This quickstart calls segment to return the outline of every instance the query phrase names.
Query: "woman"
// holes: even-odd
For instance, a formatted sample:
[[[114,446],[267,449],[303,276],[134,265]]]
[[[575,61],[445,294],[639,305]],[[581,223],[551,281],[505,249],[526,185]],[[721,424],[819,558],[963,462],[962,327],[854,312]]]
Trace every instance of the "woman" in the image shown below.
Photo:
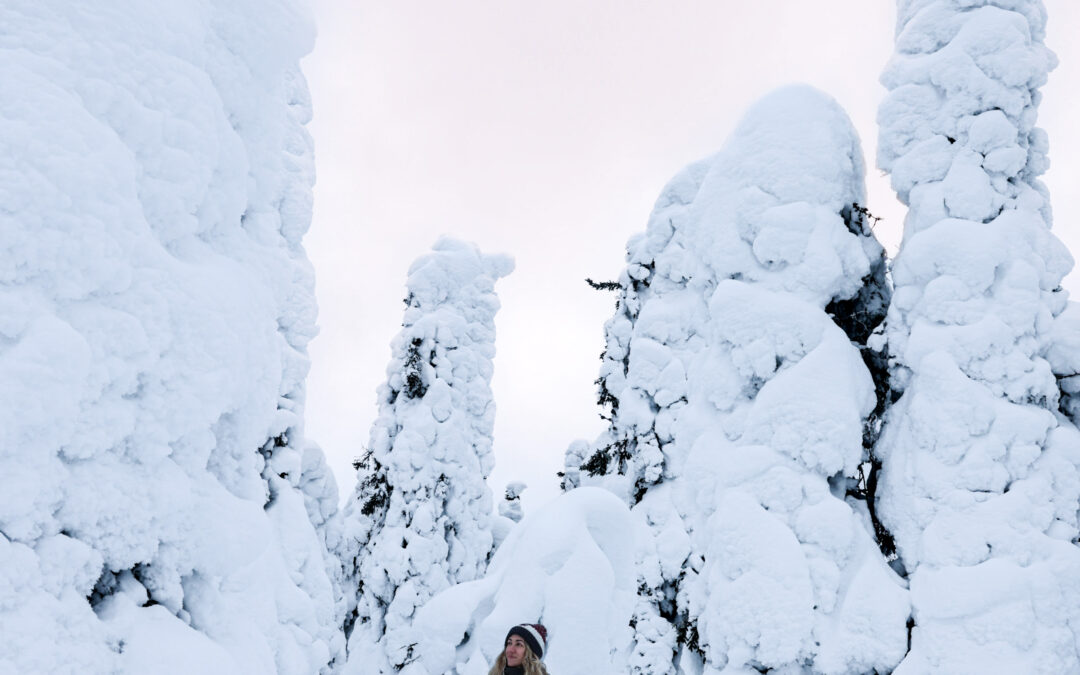
[[[541,660],[546,648],[546,628],[539,624],[521,624],[511,628],[504,642],[504,648],[488,675],[549,675]]]

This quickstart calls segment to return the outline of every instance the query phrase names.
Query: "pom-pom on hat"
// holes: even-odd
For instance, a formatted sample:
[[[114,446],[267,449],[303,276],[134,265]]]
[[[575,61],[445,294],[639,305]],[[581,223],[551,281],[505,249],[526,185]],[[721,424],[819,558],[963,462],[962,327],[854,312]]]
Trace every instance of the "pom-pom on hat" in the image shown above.
[[[546,647],[546,638],[547,632],[545,627],[540,624],[521,624],[511,628],[504,641],[508,640],[515,635],[521,637],[538,658],[542,658]]]

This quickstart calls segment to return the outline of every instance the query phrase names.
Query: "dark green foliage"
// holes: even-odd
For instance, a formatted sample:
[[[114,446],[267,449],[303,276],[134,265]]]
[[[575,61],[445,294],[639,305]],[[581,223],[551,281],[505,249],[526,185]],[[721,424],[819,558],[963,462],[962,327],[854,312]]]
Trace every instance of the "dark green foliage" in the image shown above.
[[[619,291],[622,287],[617,281],[607,281],[595,282],[590,278],[586,278],[585,280],[587,284],[595,290],[614,291]]]
[[[400,663],[395,664],[395,669],[400,670],[417,660],[418,656],[414,655],[414,653],[417,643],[412,643],[407,646],[404,660]]]
[[[598,394],[597,401],[599,406],[607,411],[607,414],[599,412],[601,419],[611,422],[614,418],[618,411],[619,403],[618,398],[614,396],[606,386],[606,380],[599,378],[594,382],[598,387]],[[605,354],[601,354],[601,359],[605,358]]]
[[[393,488],[388,482],[385,470],[369,449],[360,459],[354,460],[353,465],[357,470],[363,469],[371,471],[361,482],[359,492],[359,499],[363,501],[361,508],[361,513],[366,516],[372,516],[377,511],[382,512],[387,508]]]
[[[423,397],[427,389],[418,373],[412,372],[407,375],[405,391],[407,397],[415,399]]]
[[[343,630],[346,641],[350,637],[359,616],[358,610],[354,607],[345,618],[343,625]],[[362,592],[362,581],[360,587],[360,592]]]
[[[643,477],[640,477],[635,481],[634,504],[640,503],[651,484],[646,482]]]
[[[450,486],[448,476],[444,473],[440,473],[439,477],[436,479],[436,483],[432,493],[434,497],[444,502],[448,497]]]
[[[678,594],[679,586],[684,576],[680,574],[679,577],[673,580],[665,580],[657,592],[659,596],[656,600],[660,615],[670,623],[676,624],[678,620],[678,614],[675,600]]]
[[[849,206],[845,206],[841,211],[841,216],[844,218],[845,224],[851,232],[860,236],[870,236],[873,229],[882,218],[876,217],[866,208],[855,202]]]
[[[848,335],[849,339],[858,344],[864,344],[879,324],[884,320],[891,298],[891,294],[886,277],[886,262],[883,256],[872,264],[870,273],[862,279],[862,285],[856,296],[846,299],[835,299],[826,306],[825,310],[839,327]]]
[[[848,336],[850,340],[859,345],[865,344],[875,328],[884,320],[891,300],[891,290],[887,277],[887,262],[883,250],[878,259],[872,262],[870,272],[864,277],[859,291],[854,297],[845,299],[836,298],[826,307],[826,311]],[[848,229],[856,235],[871,237],[873,225],[869,224],[872,219],[874,225],[881,219],[875,217],[866,209],[855,203],[842,210],[841,214]]]
[[[678,637],[677,643],[684,645],[690,651],[703,658],[705,653],[700,644],[700,637],[698,631],[696,620],[688,620],[687,615],[683,613],[676,624],[677,635]]]
[[[867,453],[868,461],[860,467],[860,480],[857,488],[848,491],[848,495],[865,501],[874,529],[875,539],[882,554],[889,560],[896,559],[896,547],[894,537],[879,519],[876,509],[876,494],[882,462],[875,452],[875,448],[888,407],[895,401],[894,396],[896,392],[891,390],[887,348],[879,351],[864,344],[858,346],[864,362],[874,382],[876,398],[875,408],[865,422],[863,428],[863,446]]]
[[[610,463],[613,459],[618,462],[614,468],[616,472],[623,475],[626,473],[630,457],[629,446],[629,440],[624,438],[616,441],[596,451],[582,467],[588,474],[593,476],[609,474]]]
[[[133,577],[143,585],[147,590],[147,600],[143,603],[142,607],[147,607],[159,604],[153,597],[151,590],[151,585],[147,583],[144,577],[146,576],[148,565],[141,563],[137,563],[131,570]]]
[[[875,538],[882,553],[889,561],[896,558],[895,539],[880,520],[876,510],[876,493],[882,461],[874,451],[887,409],[901,394],[891,387],[888,349],[876,350],[867,345],[868,340],[885,318],[891,301],[891,289],[887,275],[887,261],[883,251],[878,259],[872,262],[870,272],[864,277],[859,291],[853,298],[835,299],[826,307],[826,311],[857,348],[874,382],[876,399],[875,408],[863,426],[863,446],[867,453],[867,461],[861,465],[858,485],[846,491],[849,497],[865,501],[874,529]],[[873,228],[880,220],[858,203],[853,203],[840,212],[849,231],[859,236],[871,237]]]
[[[644,290],[650,286],[652,276],[655,270],[655,261],[654,261],[642,266],[650,273],[643,279],[637,279],[631,278],[630,287],[635,294]]]
[[[384,474],[374,474],[363,481],[361,488],[361,492],[364,497],[364,502],[361,509],[363,515],[370,516],[377,510],[384,510],[388,504],[390,496],[393,488],[387,482]]]
[[[895,540],[893,536],[879,519],[876,509],[876,493],[878,485],[879,474],[882,466],[881,460],[871,450],[869,460],[858,467],[860,475],[856,486],[847,490],[847,496],[856,499],[865,501],[870,518],[873,525],[875,538],[880,551],[887,560],[892,561],[896,559],[896,549]]]
[[[423,342],[422,338],[413,338],[408,349],[405,365],[406,371],[404,393],[408,399],[421,399],[427,391],[427,387],[422,376],[421,365],[423,361],[420,351]]]
[[[611,458],[610,449],[606,447],[598,450],[580,467],[590,475],[594,476],[601,475],[606,475]]]

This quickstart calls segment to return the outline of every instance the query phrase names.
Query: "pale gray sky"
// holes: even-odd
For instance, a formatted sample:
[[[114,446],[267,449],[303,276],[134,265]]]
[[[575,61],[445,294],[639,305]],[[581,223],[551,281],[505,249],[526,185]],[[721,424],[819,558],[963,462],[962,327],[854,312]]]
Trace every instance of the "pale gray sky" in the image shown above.
[[[903,209],[874,165],[876,107],[885,93],[877,78],[892,49],[894,6],[890,0],[679,0],[551,0],[529,3],[507,0],[315,0],[319,32],[314,52],[302,63],[312,91],[317,172],[314,222],[305,243],[317,273],[320,335],[311,345],[312,370],[308,382],[307,434],[324,448],[344,497],[356,484],[350,460],[361,453],[376,411],[375,388],[384,380],[390,341],[400,326],[406,269],[443,233],[473,241],[487,252],[511,253],[517,270],[496,286],[503,306],[497,318],[495,470],[489,481],[497,500],[510,479],[526,481],[525,511],[555,496],[564,449],[575,438],[592,439],[603,429],[594,398],[604,322],[613,311],[613,296],[588,289],[583,278],[614,279],[622,269],[625,240],[643,229],[652,204],[663,184],[682,166],[717,150],[749,104],[778,85],[805,81],[831,94],[846,108],[862,138],[868,165],[869,208],[885,219],[876,230],[892,251],[899,240]],[[1047,177],[1056,214],[1055,231],[1075,252],[1080,250],[1080,138],[1075,121],[1080,94],[1080,4],[1073,0],[1046,0],[1050,16],[1048,43],[1062,61],[1044,90],[1041,124],[1050,134],[1052,167]],[[1075,272],[1066,286],[1080,292]]]

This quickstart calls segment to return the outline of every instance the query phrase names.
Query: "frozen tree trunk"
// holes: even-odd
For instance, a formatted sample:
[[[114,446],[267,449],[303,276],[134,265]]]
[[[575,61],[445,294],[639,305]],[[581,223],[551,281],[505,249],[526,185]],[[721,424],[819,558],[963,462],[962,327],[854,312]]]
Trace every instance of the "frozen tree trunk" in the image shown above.
[[[600,380],[600,399],[609,409],[612,427],[587,451],[570,449],[567,486],[600,484],[623,498],[654,535],[638,562],[639,588],[632,667],[634,673],[710,672],[811,667],[818,673],[859,673],[892,668],[905,653],[907,594],[878,549],[865,505],[844,499],[867,459],[863,437],[879,407],[874,384],[860,351],[889,302],[882,250],[872,236],[863,206],[863,161],[857,138],[842,110],[828,97],[805,86],[777,91],[753,107],[719,154],[689,167],[669,184],[658,201],[645,234],[631,241],[616,315],[606,326],[607,345]]]
[[[344,646],[325,549],[306,505],[303,420],[306,345],[315,332],[313,276],[300,240],[309,225],[313,171],[310,140],[304,128],[311,111],[298,61],[311,48],[314,31],[302,3],[240,1],[189,3],[42,3],[17,0],[0,5],[0,176],[0,477],[0,670],[5,672],[328,673]],[[332,517],[333,505],[323,503],[321,517]]]
[[[1056,59],[1043,45],[1045,12],[1039,0],[900,0],[896,53],[882,77],[890,92],[879,112],[881,131],[879,165],[890,172],[899,198],[909,205],[903,244],[893,269],[895,292],[886,334],[894,362],[893,381],[903,395],[889,413],[877,450],[884,464],[877,505],[909,576],[913,609],[911,650],[896,673],[957,672],[1063,673],[1080,671],[1080,549],[1076,548],[1080,445],[1075,427],[1058,411],[1059,391],[1047,355],[1066,296],[1059,285],[1073,261],[1051,232],[1047,192],[1037,178],[1047,167],[1045,134],[1035,127],[1039,91]]]
[[[493,288],[496,280],[512,271],[512,261],[504,256],[482,255],[474,246],[444,238],[410,267],[403,329],[393,341],[393,358],[387,370],[388,380],[379,390],[379,415],[372,428],[369,448],[358,464],[360,481],[344,512],[344,538],[340,554],[356,589],[346,630],[350,632],[347,672],[369,674],[409,671],[419,639],[412,623],[416,610],[432,596],[450,586],[482,577],[493,549],[491,526],[493,505],[486,479],[493,467],[492,436],[495,409],[489,385],[494,353],[494,317],[499,305]]]

